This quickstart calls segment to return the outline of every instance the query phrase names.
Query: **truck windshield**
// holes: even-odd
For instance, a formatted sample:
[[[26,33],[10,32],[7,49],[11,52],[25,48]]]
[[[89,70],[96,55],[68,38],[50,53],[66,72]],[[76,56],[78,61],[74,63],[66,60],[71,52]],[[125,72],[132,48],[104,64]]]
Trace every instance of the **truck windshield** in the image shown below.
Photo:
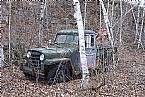
[[[55,43],[66,43],[70,44],[73,43],[74,44],[78,44],[78,36],[76,35],[70,35],[58,34],[56,37]]]

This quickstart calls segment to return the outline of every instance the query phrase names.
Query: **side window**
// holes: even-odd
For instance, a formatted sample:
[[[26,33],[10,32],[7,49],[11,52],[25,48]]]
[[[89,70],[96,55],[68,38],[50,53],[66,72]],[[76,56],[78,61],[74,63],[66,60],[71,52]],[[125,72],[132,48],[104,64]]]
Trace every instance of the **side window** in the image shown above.
[[[94,45],[95,40],[94,39],[94,35],[91,35],[91,46],[94,47],[95,43]]]
[[[70,43],[74,41],[74,36],[72,35],[66,35],[66,43]]]
[[[94,47],[94,41],[95,43],[94,39],[94,35],[85,35],[85,46],[86,48],[90,48]]]
[[[86,35],[85,38],[85,46],[86,48],[90,48],[90,43],[89,45],[90,41],[89,35]]]

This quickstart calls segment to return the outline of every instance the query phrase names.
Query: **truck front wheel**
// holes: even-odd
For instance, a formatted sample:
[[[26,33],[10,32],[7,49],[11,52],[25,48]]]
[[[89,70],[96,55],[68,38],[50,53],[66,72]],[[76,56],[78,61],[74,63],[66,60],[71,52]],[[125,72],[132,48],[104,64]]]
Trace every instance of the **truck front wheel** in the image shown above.
[[[53,66],[52,69],[51,67],[48,73],[48,77],[47,75],[48,80],[48,84],[50,85],[62,82],[66,82],[70,80],[71,76],[70,78],[71,74],[71,72],[67,64],[62,65],[64,64],[58,64],[57,66]]]

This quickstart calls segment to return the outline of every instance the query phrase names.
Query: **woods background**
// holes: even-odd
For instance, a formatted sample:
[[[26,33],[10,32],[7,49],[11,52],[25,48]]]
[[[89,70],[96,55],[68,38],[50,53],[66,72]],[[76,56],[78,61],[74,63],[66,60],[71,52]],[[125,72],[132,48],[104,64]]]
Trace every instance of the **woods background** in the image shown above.
[[[38,46],[38,37],[40,18],[40,2],[36,0],[29,1],[25,0],[19,1],[20,0],[14,1],[12,0],[11,5],[11,11],[10,13],[9,8],[9,3],[10,2],[2,0],[1,3],[2,12],[1,15],[1,26],[0,30],[2,35],[1,42],[3,45],[7,46],[8,44],[8,30],[9,18],[11,12],[11,14],[11,46],[13,50],[12,52],[18,54],[18,56],[21,56],[27,49]],[[72,0],[48,0],[47,3],[47,7],[45,11],[45,16],[42,29],[41,30],[42,44],[43,46],[47,46],[49,38],[50,39],[54,40],[54,36],[56,32],[62,29],[70,29],[77,28],[76,26],[76,22],[73,16],[74,12],[74,10]],[[106,0],[105,3],[108,14],[110,19],[113,26],[113,31],[115,40],[115,44],[119,44],[120,31],[121,29],[122,37],[122,41],[124,45],[129,44],[134,44],[138,41],[134,42],[137,33],[135,27],[136,26],[135,19],[139,18],[138,29],[140,33],[141,30],[140,28],[143,17],[142,17],[143,8],[140,8],[140,13],[140,17],[138,17],[137,18],[138,11],[138,7],[134,7],[131,12],[130,10],[133,5],[130,5],[124,2],[123,1],[122,11],[123,17],[121,20],[121,14],[120,3],[116,1],[114,5],[111,1]],[[106,29],[104,24],[102,11],[100,11],[100,7],[99,2],[98,0],[90,0],[87,2],[86,13],[86,19],[85,17],[86,24],[85,28],[93,30],[97,32],[100,28]],[[84,17],[85,7],[85,2],[84,0],[80,0],[81,4],[82,17],[83,15]],[[142,40],[145,45],[145,32],[143,32],[142,36]],[[120,22],[122,21],[122,27],[120,23]],[[112,7],[114,7],[113,11]],[[133,13],[134,15],[135,17],[133,17]],[[113,17],[112,15],[113,12]],[[101,18],[101,23],[100,21]]]

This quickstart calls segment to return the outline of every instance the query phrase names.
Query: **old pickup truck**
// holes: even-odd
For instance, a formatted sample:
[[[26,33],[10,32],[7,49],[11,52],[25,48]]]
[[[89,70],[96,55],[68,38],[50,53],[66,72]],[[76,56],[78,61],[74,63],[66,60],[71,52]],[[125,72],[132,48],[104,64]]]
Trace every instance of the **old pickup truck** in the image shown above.
[[[56,82],[61,82],[65,80],[66,81],[70,80],[79,75],[81,75],[81,67],[79,55],[78,30],[76,29],[71,29],[67,30],[62,30],[57,33],[55,38],[54,42],[49,45],[48,47],[44,48],[37,48],[29,49],[27,52],[25,64],[23,64],[21,69],[23,72],[25,76],[43,77],[47,79],[49,83]],[[95,32],[91,30],[86,30],[84,31],[85,37],[85,45],[86,49],[87,63],[90,71],[91,70],[97,70],[99,65],[98,60],[100,61],[101,59],[101,64],[108,62],[107,64],[110,64],[109,60],[112,61],[112,54],[113,52],[110,46],[102,46],[97,44],[96,39],[96,32]]]

